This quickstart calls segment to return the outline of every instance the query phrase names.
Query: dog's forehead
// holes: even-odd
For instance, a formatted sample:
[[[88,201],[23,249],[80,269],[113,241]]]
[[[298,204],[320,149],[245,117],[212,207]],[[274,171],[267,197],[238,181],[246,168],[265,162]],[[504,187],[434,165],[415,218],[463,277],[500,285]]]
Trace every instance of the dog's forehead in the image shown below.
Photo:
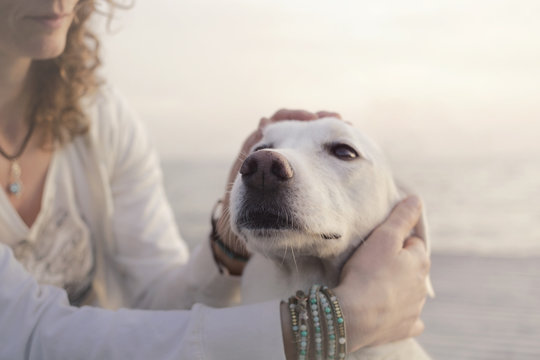
[[[357,138],[355,129],[347,123],[341,120],[334,118],[325,118],[321,119],[308,121],[280,121],[267,126],[263,132],[263,141],[277,145],[289,142],[297,143],[305,139],[315,143],[326,142],[339,139],[353,141]]]
[[[325,118],[321,119],[306,121],[280,121],[267,126],[263,131],[263,139],[258,143],[278,148],[282,147],[295,148],[309,148],[336,142],[343,142],[355,147],[358,151],[362,152],[365,157],[370,159],[379,158],[381,153],[377,145],[357,128],[342,120],[335,118]]]

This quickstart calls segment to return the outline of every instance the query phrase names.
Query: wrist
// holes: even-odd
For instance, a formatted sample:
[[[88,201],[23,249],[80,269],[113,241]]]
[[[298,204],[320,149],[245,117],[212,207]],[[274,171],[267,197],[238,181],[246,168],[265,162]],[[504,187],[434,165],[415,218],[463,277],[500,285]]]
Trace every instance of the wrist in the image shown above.
[[[333,291],[335,295],[339,300],[342,310],[344,317],[349,320],[345,323],[347,344],[349,344],[349,351],[353,352],[367,345],[361,341],[363,341],[359,335],[359,330],[355,326],[359,321],[358,319],[362,317],[362,315],[357,313],[359,299],[356,299],[354,305],[349,302],[348,299],[346,290],[341,286],[337,286]]]
[[[237,276],[241,275],[246,264],[246,261],[236,259],[231,257],[231,252],[225,250],[220,246],[212,239],[210,245],[216,262],[222,274],[225,267],[228,274]]]
[[[298,291],[288,299],[288,303],[282,303],[280,308],[281,312],[283,338],[285,355],[287,359],[296,359],[300,360],[315,359],[319,360],[326,359],[344,359],[348,351],[347,347],[346,324],[345,317],[339,300],[334,292],[325,286],[314,284],[307,293],[302,290]]]
[[[221,210],[222,204],[221,200],[218,200],[212,212],[211,221],[211,226],[210,243],[214,258],[222,274],[225,270],[232,275],[241,275],[246,264],[249,259],[249,254],[242,248],[238,250],[231,244],[238,244],[240,240],[233,234],[228,225],[228,220]]]
[[[289,360],[297,359],[296,348],[296,344],[295,339],[293,335],[289,308],[287,302],[282,301],[280,304],[280,309],[282,329],[285,358]]]

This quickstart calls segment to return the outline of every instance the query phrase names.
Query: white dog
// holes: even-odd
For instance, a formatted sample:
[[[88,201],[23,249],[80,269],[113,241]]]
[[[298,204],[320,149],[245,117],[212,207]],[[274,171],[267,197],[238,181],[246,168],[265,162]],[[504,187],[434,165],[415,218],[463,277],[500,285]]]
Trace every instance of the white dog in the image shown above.
[[[387,216],[393,207],[404,195],[397,187],[389,169],[376,145],[349,124],[333,117],[312,121],[283,121],[267,126],[264,130],[262,141],[256,144],[244,162],[234,184],[231,195],[231,223],[233,231],[246,242],[248,250],[254,254],[244,271],[242,287],[243,302],[248,303],[277,298],[285,299],[300,289],[307,291],[313,283],[322,284],[332,287],[337,285],[341,268],[351,253]],[[350,355],[348,359],[430,359],[414,340],[410,339],[390,344],[364,349]],[[426,240],[425,233],[419,233]]]

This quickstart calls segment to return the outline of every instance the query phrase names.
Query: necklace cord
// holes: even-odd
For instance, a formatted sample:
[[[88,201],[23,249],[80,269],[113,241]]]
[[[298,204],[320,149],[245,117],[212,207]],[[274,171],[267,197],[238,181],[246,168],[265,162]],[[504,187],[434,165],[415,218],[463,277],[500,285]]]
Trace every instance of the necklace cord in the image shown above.
[[[12,155],[7,154],[2,148],[0,145],[0,155],[1,155],[5,158],[10,161],[17,159],[21,156],[25,149],[27,145],[35,127],[35,121],[31,122],[30,126],[20,147],[16,153]]]

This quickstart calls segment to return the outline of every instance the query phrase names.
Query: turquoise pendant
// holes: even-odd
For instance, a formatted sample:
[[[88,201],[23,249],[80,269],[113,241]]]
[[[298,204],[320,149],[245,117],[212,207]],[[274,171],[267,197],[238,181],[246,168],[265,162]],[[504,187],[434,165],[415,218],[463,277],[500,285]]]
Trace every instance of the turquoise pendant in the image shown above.
[[[21,192],[22,188],[21,184],[19,182],[15,182],[8,185],[8,192],[13,195],[17,195]]]
[[[12,161],[11,166],[11,177],[12,181],[8,184],[7,190],[10,195],[20,196],[21,193],[23,188],[21,180],[21,169],[16,159]]]

